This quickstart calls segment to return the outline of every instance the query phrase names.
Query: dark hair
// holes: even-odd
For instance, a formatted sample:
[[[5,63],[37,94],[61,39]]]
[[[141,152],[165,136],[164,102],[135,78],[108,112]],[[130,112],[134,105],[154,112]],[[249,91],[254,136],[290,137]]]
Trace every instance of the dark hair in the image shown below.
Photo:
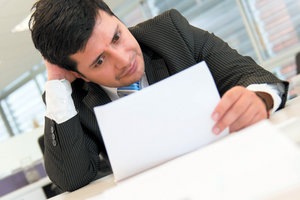
[[[114,14],[103,0],[39,0],[33,5],[32,10],[34,10],[29,22],[29,26],[33,42],[35,46],[40,52],[44,58],[50,62],[68,70],[78,72],[77,68],[77,64],[75,61],[71,60],[69,56],[85,48],[86,44],[92,33],[95,24],[95,20],[98,15],[99,9],[113,16]]]

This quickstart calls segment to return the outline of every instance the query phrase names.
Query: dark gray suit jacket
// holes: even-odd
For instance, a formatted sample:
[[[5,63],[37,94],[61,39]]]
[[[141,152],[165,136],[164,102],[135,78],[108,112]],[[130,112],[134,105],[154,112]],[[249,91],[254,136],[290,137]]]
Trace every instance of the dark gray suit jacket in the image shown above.
[[[249,57],[244,57],[240,55],[223,41],[212,34],[192,26],[175,10],[170,10],[152,19],[138,25],[130,29],[130,30],[141,46],[144,55],[146,75],[150,85],[199,62],[205,60],[213,76],[220,94],[222,95],[231,88],[238,85],[245,86],[256,83],[269,83],[276,84],[280,83],[285,86],[285,90],[281,91],[282,99],[281,108],[285,104],[288,84],[279,80],[270,73],[259,66]],[[45,125],[44,142],[45,146],[44,157],[46,170],[51,180],[62,189],[71,191],[81,187],[94,180],[99,171],[106,173],[111,171],[103,142],[94,114],[93,107],[105,104],[111,101],[108,96],[101,87],[93,83],[88,83],[78,78],[72,85],[73,91],[72,95],[78,114],[62,124],[57,124],[52,120],[45,118]],[[100,153],[102,158],[98,158]]]

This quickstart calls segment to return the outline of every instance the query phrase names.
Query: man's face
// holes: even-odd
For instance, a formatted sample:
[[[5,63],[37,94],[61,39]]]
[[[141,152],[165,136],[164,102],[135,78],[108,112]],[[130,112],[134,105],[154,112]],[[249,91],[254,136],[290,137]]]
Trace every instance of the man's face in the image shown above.
[[[69,57],[76,62],[78,71],[85,76],[84,79],[98,84],[110,87],[117,87],[129,85],[140,80],[144,72],[144,62],[141,48],[136,40],[123,23],[122,23],[114,16],[110,16],[105,12],[100,10],[99,15],[96,19],[95,25],[91,37],[90,37],[84,50],[76,53]]]

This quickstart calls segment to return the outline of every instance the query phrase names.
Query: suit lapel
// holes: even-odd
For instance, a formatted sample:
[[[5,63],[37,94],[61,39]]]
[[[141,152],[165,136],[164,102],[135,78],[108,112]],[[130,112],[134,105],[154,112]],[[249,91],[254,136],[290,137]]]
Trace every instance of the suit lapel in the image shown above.
[[[143,51],[143,55],[145,64],[145,70],[147,78],[149,85],[150,85],[166,78],[170,76],[168,69],[164,61],[161,57],[156,56],[154,52],[145,48],[142,47]]]
[[[84,97],[82,102],[83,102],[92,112],[95,106],[103,105],[107,103],[111,102],[111,100],[104,90],[101,87],[94,83],[93,83],[90,82],[85,84],[85,89],[89,90],[88,91],[86,96]]]

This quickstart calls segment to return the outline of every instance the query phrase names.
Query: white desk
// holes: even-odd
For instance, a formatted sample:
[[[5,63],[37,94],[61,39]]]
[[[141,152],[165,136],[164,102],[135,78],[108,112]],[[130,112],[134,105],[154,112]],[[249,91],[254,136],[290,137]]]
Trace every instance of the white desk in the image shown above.
[[[269,121],[276,127],[280,129],[282,133],[286,134],[295,141],[299,142],[300,140],[300,98],[298,97],[287,102],[285,109],[279,111],[273,115]],[[101,194],[109,189],[116,188],[116,183],[114,183],[112,174],[111,175],[91,183],[88,185],[80,189],[70,193],[65,193],[52,198],[52,200],[70,200],[85,199]],[[267,197],[264,199],[271,200],[284,200],[288,199],[291,200],[295,199],[295,200],[300,198],[300,184],[294,187],[278,193]],[[129,183],[131,179],[129,179],[124,181]],[[97,199],[102,199],[101,196]]]

